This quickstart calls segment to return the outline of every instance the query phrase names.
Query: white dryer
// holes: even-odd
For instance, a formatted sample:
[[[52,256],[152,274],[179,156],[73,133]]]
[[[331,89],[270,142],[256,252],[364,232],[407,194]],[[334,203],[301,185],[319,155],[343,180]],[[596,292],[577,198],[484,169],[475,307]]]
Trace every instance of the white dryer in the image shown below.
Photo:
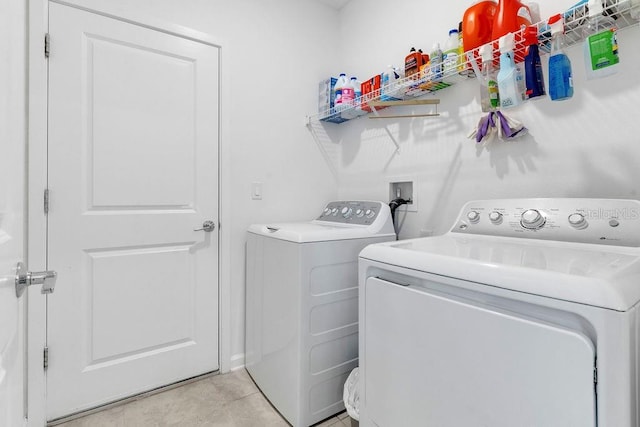
[[[440,236],[373,245],[364,249],[360,256],[360,426],[367,427],[437,426],[442,427],[479,426],[504,427],[639,427],[640,347],[640,202],[631,200],[563,199],[521,199],[471,202],[464,206],[449,233]]]
[[[396,240],[388,205],[381,202],[357,201],[330,202],[316,220],[299,223],[253,225],[248,229],[246,280],[246,368],[262,392],[293,427],[307,427],[344,410],[342,395],[343,384],[350,372],[358,363],[358,253],[369,244]]]

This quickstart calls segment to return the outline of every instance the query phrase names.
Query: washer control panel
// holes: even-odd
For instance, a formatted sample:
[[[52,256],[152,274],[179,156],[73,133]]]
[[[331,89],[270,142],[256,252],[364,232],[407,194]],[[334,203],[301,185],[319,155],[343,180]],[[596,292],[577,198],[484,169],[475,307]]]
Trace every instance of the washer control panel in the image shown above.
[[[320,215],[316,220],[337,223],[352,224],[369,225],[373,223],[382,210],[382,203],[370,201],[336,201],[328,203]]]
[[[473,201],[466,204],[461,211],[451,231],[456,233],[477,234],[588,243],[640,247],[640,201],[634,200],[600,199],[578,199],[559,198],[555,199],[514,199]]]

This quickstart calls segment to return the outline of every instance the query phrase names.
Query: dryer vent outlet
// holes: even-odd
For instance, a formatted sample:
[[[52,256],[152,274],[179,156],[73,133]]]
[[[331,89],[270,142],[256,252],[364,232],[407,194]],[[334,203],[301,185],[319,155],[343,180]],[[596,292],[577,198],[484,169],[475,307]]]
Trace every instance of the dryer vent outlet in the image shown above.
[[[417,212],[417,206],[415,185],[415,181],[411,180],[401,180],[396,181],[389,182],[389,201],[400,198],[410,201],[401,208],[411,212]]]

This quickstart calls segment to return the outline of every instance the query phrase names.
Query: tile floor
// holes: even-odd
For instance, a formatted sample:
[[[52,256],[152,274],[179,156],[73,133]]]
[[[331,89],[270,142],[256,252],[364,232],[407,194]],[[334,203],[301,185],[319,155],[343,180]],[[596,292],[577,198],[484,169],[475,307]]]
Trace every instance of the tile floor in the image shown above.
[[[233,427],[285,427],[290,426],[268,402],[255,385],[244,369],[227,374],[208,377],[185,385],[58,425],[57,427],[143,427],[177,426],[192,427],[200,426]],[[316,425],[316,427],[350,427],[350,420],[345,412]]]

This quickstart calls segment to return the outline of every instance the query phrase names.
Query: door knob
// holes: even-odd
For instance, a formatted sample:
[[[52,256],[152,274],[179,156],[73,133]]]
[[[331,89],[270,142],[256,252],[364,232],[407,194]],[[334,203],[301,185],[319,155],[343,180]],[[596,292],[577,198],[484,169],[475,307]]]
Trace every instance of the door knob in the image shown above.
[[[47,271],[33,272],[27,271],[25,266],[22,262],[18,262],[16,272],[15,282],[16,296],[19,298],[24,292],[27,287],[33,285],[42,285],[41,294],[48,294],[53,293],[57,278],[57,273],[54,271]]]
[[[204,221],[201,228],[194,229],[194,231],[200,231],[211,232],[215,230],[215,224],[213,221],[209,220],[205,221]]]

